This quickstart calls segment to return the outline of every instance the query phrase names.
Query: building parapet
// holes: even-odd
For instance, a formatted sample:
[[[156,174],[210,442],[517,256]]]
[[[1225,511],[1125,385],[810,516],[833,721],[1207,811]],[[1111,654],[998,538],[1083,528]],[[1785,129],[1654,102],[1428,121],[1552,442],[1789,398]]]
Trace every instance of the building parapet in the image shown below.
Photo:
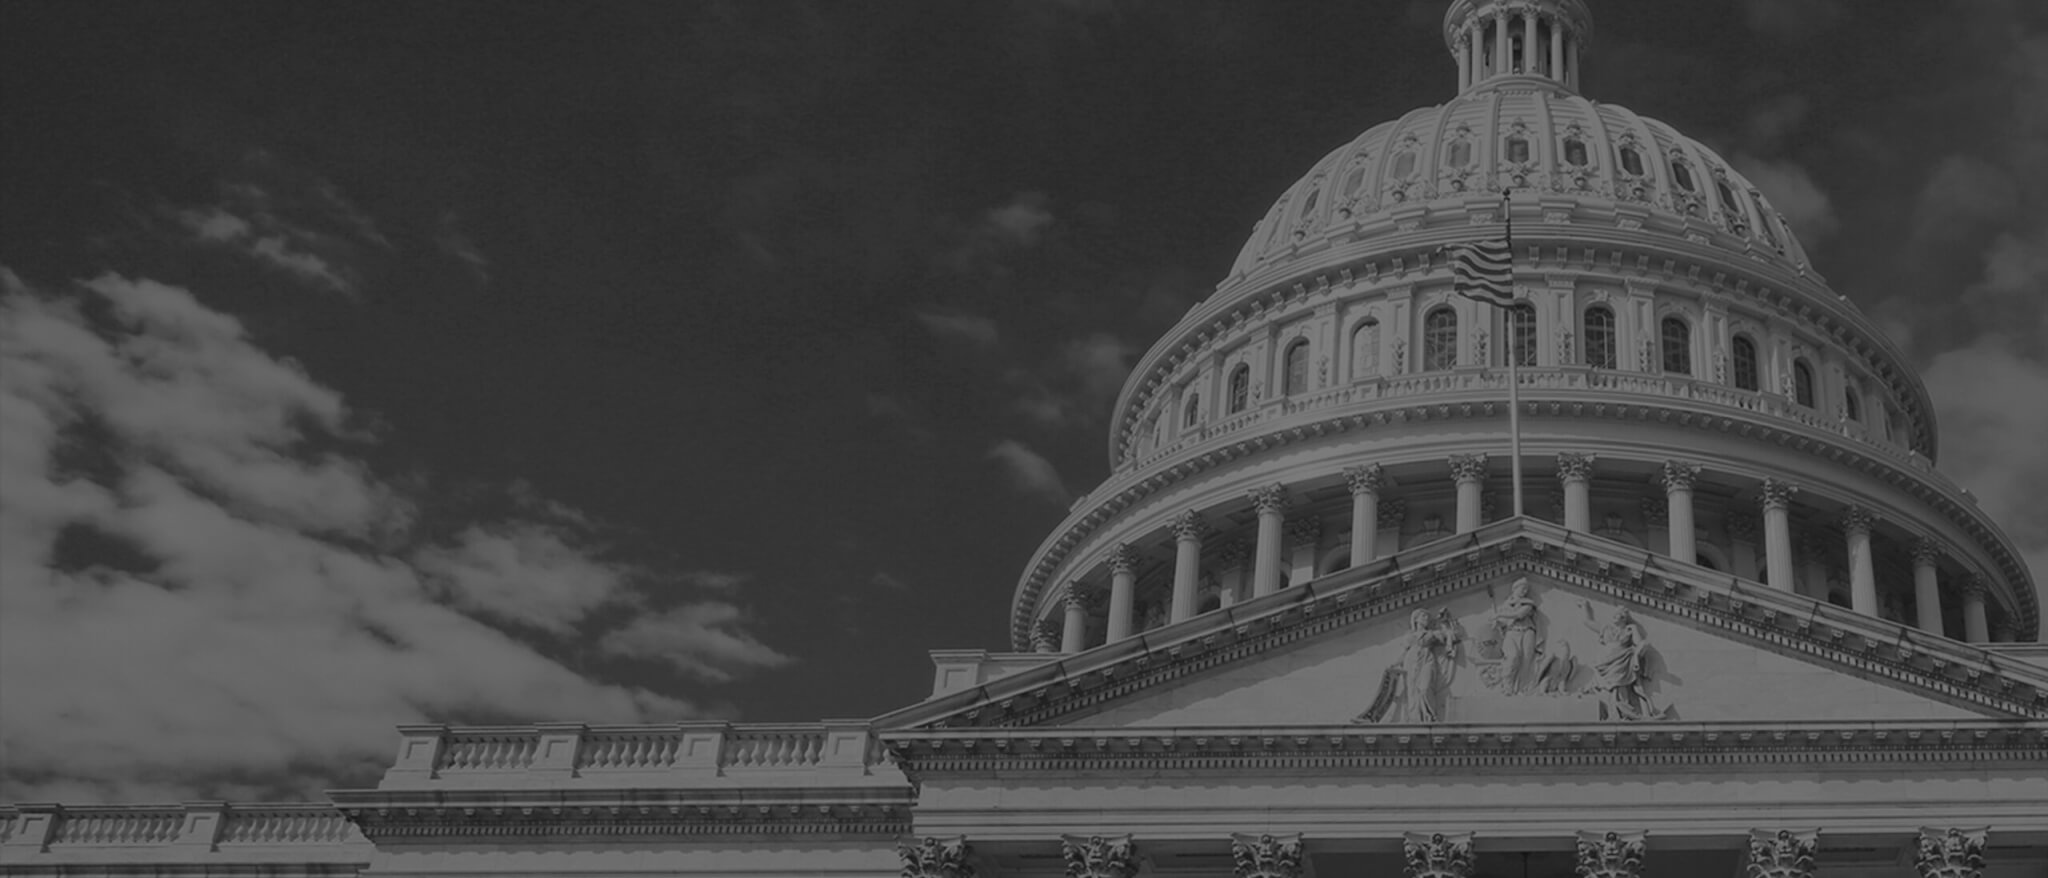
[[[669,724],[630,725],[540,724],[530,726],[453,728],[445,725],[403,725],[397,759],[378,786],[379,790],[446,788],[474,789],[662,787],[687,788],[866,786],[889,783],[894,773],[866,720],[828,720],[814,723],[737,725],[721,721],[694,721]]]
[[[0,805],[0,855],[14,875],[17,867],[32,867],[38,862],[237,862],[290,863],[302,868],[326,866],[352,871],[369,860],[370,844],[342,812],[327,804],[229,804],[221,802],[192,802],[168,805],[70,806],[51,804]]]

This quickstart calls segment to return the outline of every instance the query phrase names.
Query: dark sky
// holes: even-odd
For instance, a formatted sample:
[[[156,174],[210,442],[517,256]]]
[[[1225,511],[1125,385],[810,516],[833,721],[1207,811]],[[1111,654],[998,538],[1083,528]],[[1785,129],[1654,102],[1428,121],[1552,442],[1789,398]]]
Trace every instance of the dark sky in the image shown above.
[[[0,3],[0,261],[7,275],[0,553],[6,799],[290,794],[375,777],[399,721],[659,718],[708,712],[767,722],[878,714],[926,693],[929,648],[1007,648],[1007,603],[1025,559],[1076,498],[1106,476],[1107,409],[1131,361],[1221,278],[1255,220],[1315,160],[1377,122],[1454,96],[1438,0],[550,3]],[[1945,466],[2003,519],[2038,571],[2048,567],[2048,316],[2048,24],[2028,0],[1731,0],[1597,3],[1583,92],[1671,123],[1731,157],[1796,223],[1820,270],[1908,350],[1940,401]]]

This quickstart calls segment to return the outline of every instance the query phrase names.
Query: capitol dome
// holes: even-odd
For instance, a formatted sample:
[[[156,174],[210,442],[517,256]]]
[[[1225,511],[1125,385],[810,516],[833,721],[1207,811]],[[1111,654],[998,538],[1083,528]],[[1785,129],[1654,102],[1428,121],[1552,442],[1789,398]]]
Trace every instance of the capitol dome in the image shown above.
[[[1115,404],[1109,438],[1110,478],[1076,504],[1027,565],[1011,605],[1013,645],[1045,652],[1088,649],[1303,584],[1385,574],[1383,559],[1492,526],[1545,529],[1648,553],[1645,564],[1785,591],[1852,615],[1974,643],[2037,638],[2039,595],[2013,544],[1962,489],[1936,471],[1936,422],[1925,388],[1898,348],[1815,271],[1781,212],[1719,154],[1668,125],[1579,95],[1579,66],[1592,30],[1583,0],[1453,0],[1443,24],[1459,87],[1454,99],[1372,127],[1319,160],[1258,219],[1226,278],[1140,358]],[[1454,291],[1445,247],[1510,235],[1516,300],[1510,309],[1484,304]],[[1509,375],[1514,373],[1518,419],[1509,419]],[[1517,421],[1519,460],[1510,454],[1509,421]]]

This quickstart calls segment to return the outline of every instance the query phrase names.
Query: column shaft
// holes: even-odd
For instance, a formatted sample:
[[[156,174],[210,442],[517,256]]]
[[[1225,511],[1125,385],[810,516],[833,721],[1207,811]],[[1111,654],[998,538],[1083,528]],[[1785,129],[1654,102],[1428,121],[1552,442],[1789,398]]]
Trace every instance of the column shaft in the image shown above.
[[[1522,63],[1521,68],[1518,72],[1525,74],[1534,73],[1537,65],[1538,50],[1536,46],[1537,38],[1537,21],[1534,15],[1525,12],[1522,16],[1524,28],[1524,36],[1522,46]],[[1509,355],[1512,356],[1512,351],[1508,350]]]
[[[1940,599],[1937,564],[1939,557],[1939,548],[1930,540],[1921,540],[1915,545],[1913,553],[1913,568],[1917,622],[1922,630],[1938,636],[1945,636]]]
[[[1696,533],[1694,518],[1693,489],[1701,466],[1668,460],[1663,467],[1663,483],[1667,493],[1667,531],[1670,556],[1685,564],[1697,564]]]
[[[1495,23],[1495,39],[1493,72],[1497,75],[1509,72],[1509,23],[1506,14],[1496,14]]]
[[[1845,517],[1844,524],[1850,573],[1851,606],[1855,612],[1874,617],[1880,615],[1879,603],[1871,554],[1871,529],[1873,521],[1869,513],[1863,509],[1852,507]]]
[[[1980,576],[1974,576],[1964,591],[1963,612],[1966,642],[1979,644],[1989,642],[1989,630],[1986,603],[1988,591],[1987,585]]]
[[[1106,642],[1116,642],[1131,636],[1135,582],[1135,552],[1128,544],[1118,545],[1112,556],[1112,582]]]
[[[1353,497],[1350,554],[1350,566],[1359,567],[1376,559],[1378,537],[1379,493],[1383,481],[1382,470],[1378,464],[1347,468],[1344,472]]]
[[[1762,501],[1765,535],[1767,584],[1773,588],[1796,592],[1789,521],[1789,498],[1798,489],[1788,484],[1766,478],[1762,487]]]
[[[1453,455],[1450,459],[1450,466],[1456,485],[1456,533],[1465,533],[1476,530],[1482,525],[1482,485],[1487,457],[1483,454]]]
[[[1176,562],[1172,588],[1169,621],[1176,624],[1195,615],[1197,589],[1199,582],[1202,535],[1202,521],[1197,513],[1190,511],[1181,515],[1175,522],[1176,546]]]
[[[1564,81],[1564,54],[1563,29],[1560,22],[1553,20],[1550,26],[1549,57],[1549,75],[1554,79],[1560,82]]]
[[[1261,597],[1278,591],[1282,544],[1282,529],[1284,524],[1285,492],[1280,485],[1273,486],[1253,492],[1252,497],[1259,517],[1253,564],[1253,597]]]
[[[1596,456],[1590,453],[1562,452],[1558,454],[1558,476],[1563,486],[1565,527],[1569,530],[1581,533],[1591,533],[1589,485],[1592,465]]]
[[[1065,615],[1061,646],[1061,652],[1074,653],[1081,651],[1085,648],[1087,613],[1085,601],[1077,583],[1069,583],[1063,598]]]

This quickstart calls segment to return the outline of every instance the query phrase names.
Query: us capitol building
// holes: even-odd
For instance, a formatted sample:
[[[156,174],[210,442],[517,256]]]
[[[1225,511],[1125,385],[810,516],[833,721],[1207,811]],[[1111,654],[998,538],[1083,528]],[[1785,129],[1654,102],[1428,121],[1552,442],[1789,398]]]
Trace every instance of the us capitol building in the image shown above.
[[[931,697],[878,717],[782,726],[695,722],[635,726],[407,727],[377,788],[334,790],[327,803],[77,807],[25,803],[0,810],[0,875],[426,878],[697,876],[1524,878],[2040,878],[2048,873],[2048,661],[2035,586],[2009,538],[1935,467],[1937,431],[1927,393],[1898,349],[1817,274],[1780,213],[1719,155],[1663,124],[1577,93],[1591,22],[1583,0],[1453,0],[1442,24],[1460,86],[1456,98],[1373,127],[1320,160],[1261,217],[1226,279],[1143,355],[1115,403],[1108,480],[1079,502],[1029,560],[1010,602],[1010,650],[936,649]],[[1501,309],[1454,293],[1443,246],[1499,236],[1512,218],[1517,304]],[[1509,360],[1518,374],[1524,507],[1516,510],[1508,438]]]

